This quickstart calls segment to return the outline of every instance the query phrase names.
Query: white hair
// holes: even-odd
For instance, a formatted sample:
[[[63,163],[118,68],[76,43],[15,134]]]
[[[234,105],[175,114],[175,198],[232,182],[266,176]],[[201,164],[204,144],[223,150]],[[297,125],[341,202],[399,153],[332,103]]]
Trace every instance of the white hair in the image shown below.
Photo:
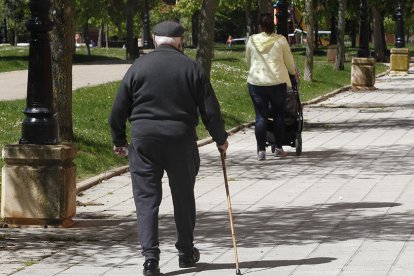
[[[181,42],[181,37],[172,37],[160,36],[154,35],[154,43],[156,46],[157,47],[161,45],[169,45],[173,46],[177,48],[180,48]]]

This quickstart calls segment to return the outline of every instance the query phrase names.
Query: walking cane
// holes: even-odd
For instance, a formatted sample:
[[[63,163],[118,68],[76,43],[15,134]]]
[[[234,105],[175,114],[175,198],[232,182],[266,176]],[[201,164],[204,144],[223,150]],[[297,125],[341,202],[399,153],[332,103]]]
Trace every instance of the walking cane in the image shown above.
[[[242,275],[239,268],[239,263],[238,258],[236,241],[234,228],[232,212],[231,202],[228,184],[226,169],[225,159],[226,157],[224,152],[220,150],[221,155],[221,159],[223,172],[227,199],[227,203],[229,214],[231,230],[233,245],[235,257],[236,267],[236,275]]]

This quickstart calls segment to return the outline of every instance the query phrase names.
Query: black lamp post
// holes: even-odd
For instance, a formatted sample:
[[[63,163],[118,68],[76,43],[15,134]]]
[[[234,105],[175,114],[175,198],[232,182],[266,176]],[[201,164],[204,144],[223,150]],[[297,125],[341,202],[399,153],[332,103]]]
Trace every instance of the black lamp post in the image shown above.
[[[404,30],[404,23],[402,9],[402,0],[398,0],[396,14],[396,24],[395,43],[395,47],[398,48],[403,48],[405,47]]]
[[[288,38],[288,15],[287,4],[285,0],[278,0],[273,6],[275,10],[276,20],[277,33],[282,35],[286,37],[287,40]]]
[[[360,27],[359,32],[360,36],[359,47],[357,55],[359,57],[370,57],[369,44],[369,30],[368,13],[367,0],[361,0],[360,11]]]
[[[29,5],[31,16],[26,25],[31,35],[29,54],[28,79],[27,92],[27,104],[24,111],[25,117],[22,127],[22,137],[19,144],[58,144],[58,126],[53,105],[52,75],[51,66],[51,54],[48,33],[52,27],[49,17],[50,2],[47,0],[30,0]]]
[[[144,3],[144,8],[142,12],[142,16],[143,32],[143,47],[144,49],[148,49],[152,46],[150,34],[150,26],[149,13],[148,0],[145,0]]]
[[[1,30],[2,40],[1,39],[0,43],[7,43],[8,40],[7,35],[8,37],[7,24],[6,18],[4,18],[3,23]]]

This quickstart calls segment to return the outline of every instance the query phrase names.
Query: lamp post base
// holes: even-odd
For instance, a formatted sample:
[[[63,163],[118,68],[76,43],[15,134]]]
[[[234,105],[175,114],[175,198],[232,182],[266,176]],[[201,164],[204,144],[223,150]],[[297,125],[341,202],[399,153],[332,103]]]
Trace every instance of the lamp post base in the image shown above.
[[[5,145],[3,149],[2,154],[5,164],[2,170],[2,184],[1,217],[5,223],[25,225],[43,225],[68,226],[72,223],[71,218],[76,214],[76,166],[73,162],[77,151],[76,146],[72,144],[58,145],[43,145],[27,144],[25,145]]]
[[[407,48],[392,48],[391,50],[390,63],[390,75],[404,75],[408,74],[409,66],[409,60],[410,62],[409,55],[409,49]]]

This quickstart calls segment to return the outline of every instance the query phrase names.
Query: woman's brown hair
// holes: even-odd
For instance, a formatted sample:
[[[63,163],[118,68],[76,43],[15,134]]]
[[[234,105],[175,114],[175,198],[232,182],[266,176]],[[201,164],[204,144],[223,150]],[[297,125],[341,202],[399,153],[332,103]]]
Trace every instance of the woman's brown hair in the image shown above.
[[[259,22],[260,27],[262,32],[266,32],[268,34],[274,33],[275,25],[274,27],[273,15],[269,13],[264,13],[260,15]]]

